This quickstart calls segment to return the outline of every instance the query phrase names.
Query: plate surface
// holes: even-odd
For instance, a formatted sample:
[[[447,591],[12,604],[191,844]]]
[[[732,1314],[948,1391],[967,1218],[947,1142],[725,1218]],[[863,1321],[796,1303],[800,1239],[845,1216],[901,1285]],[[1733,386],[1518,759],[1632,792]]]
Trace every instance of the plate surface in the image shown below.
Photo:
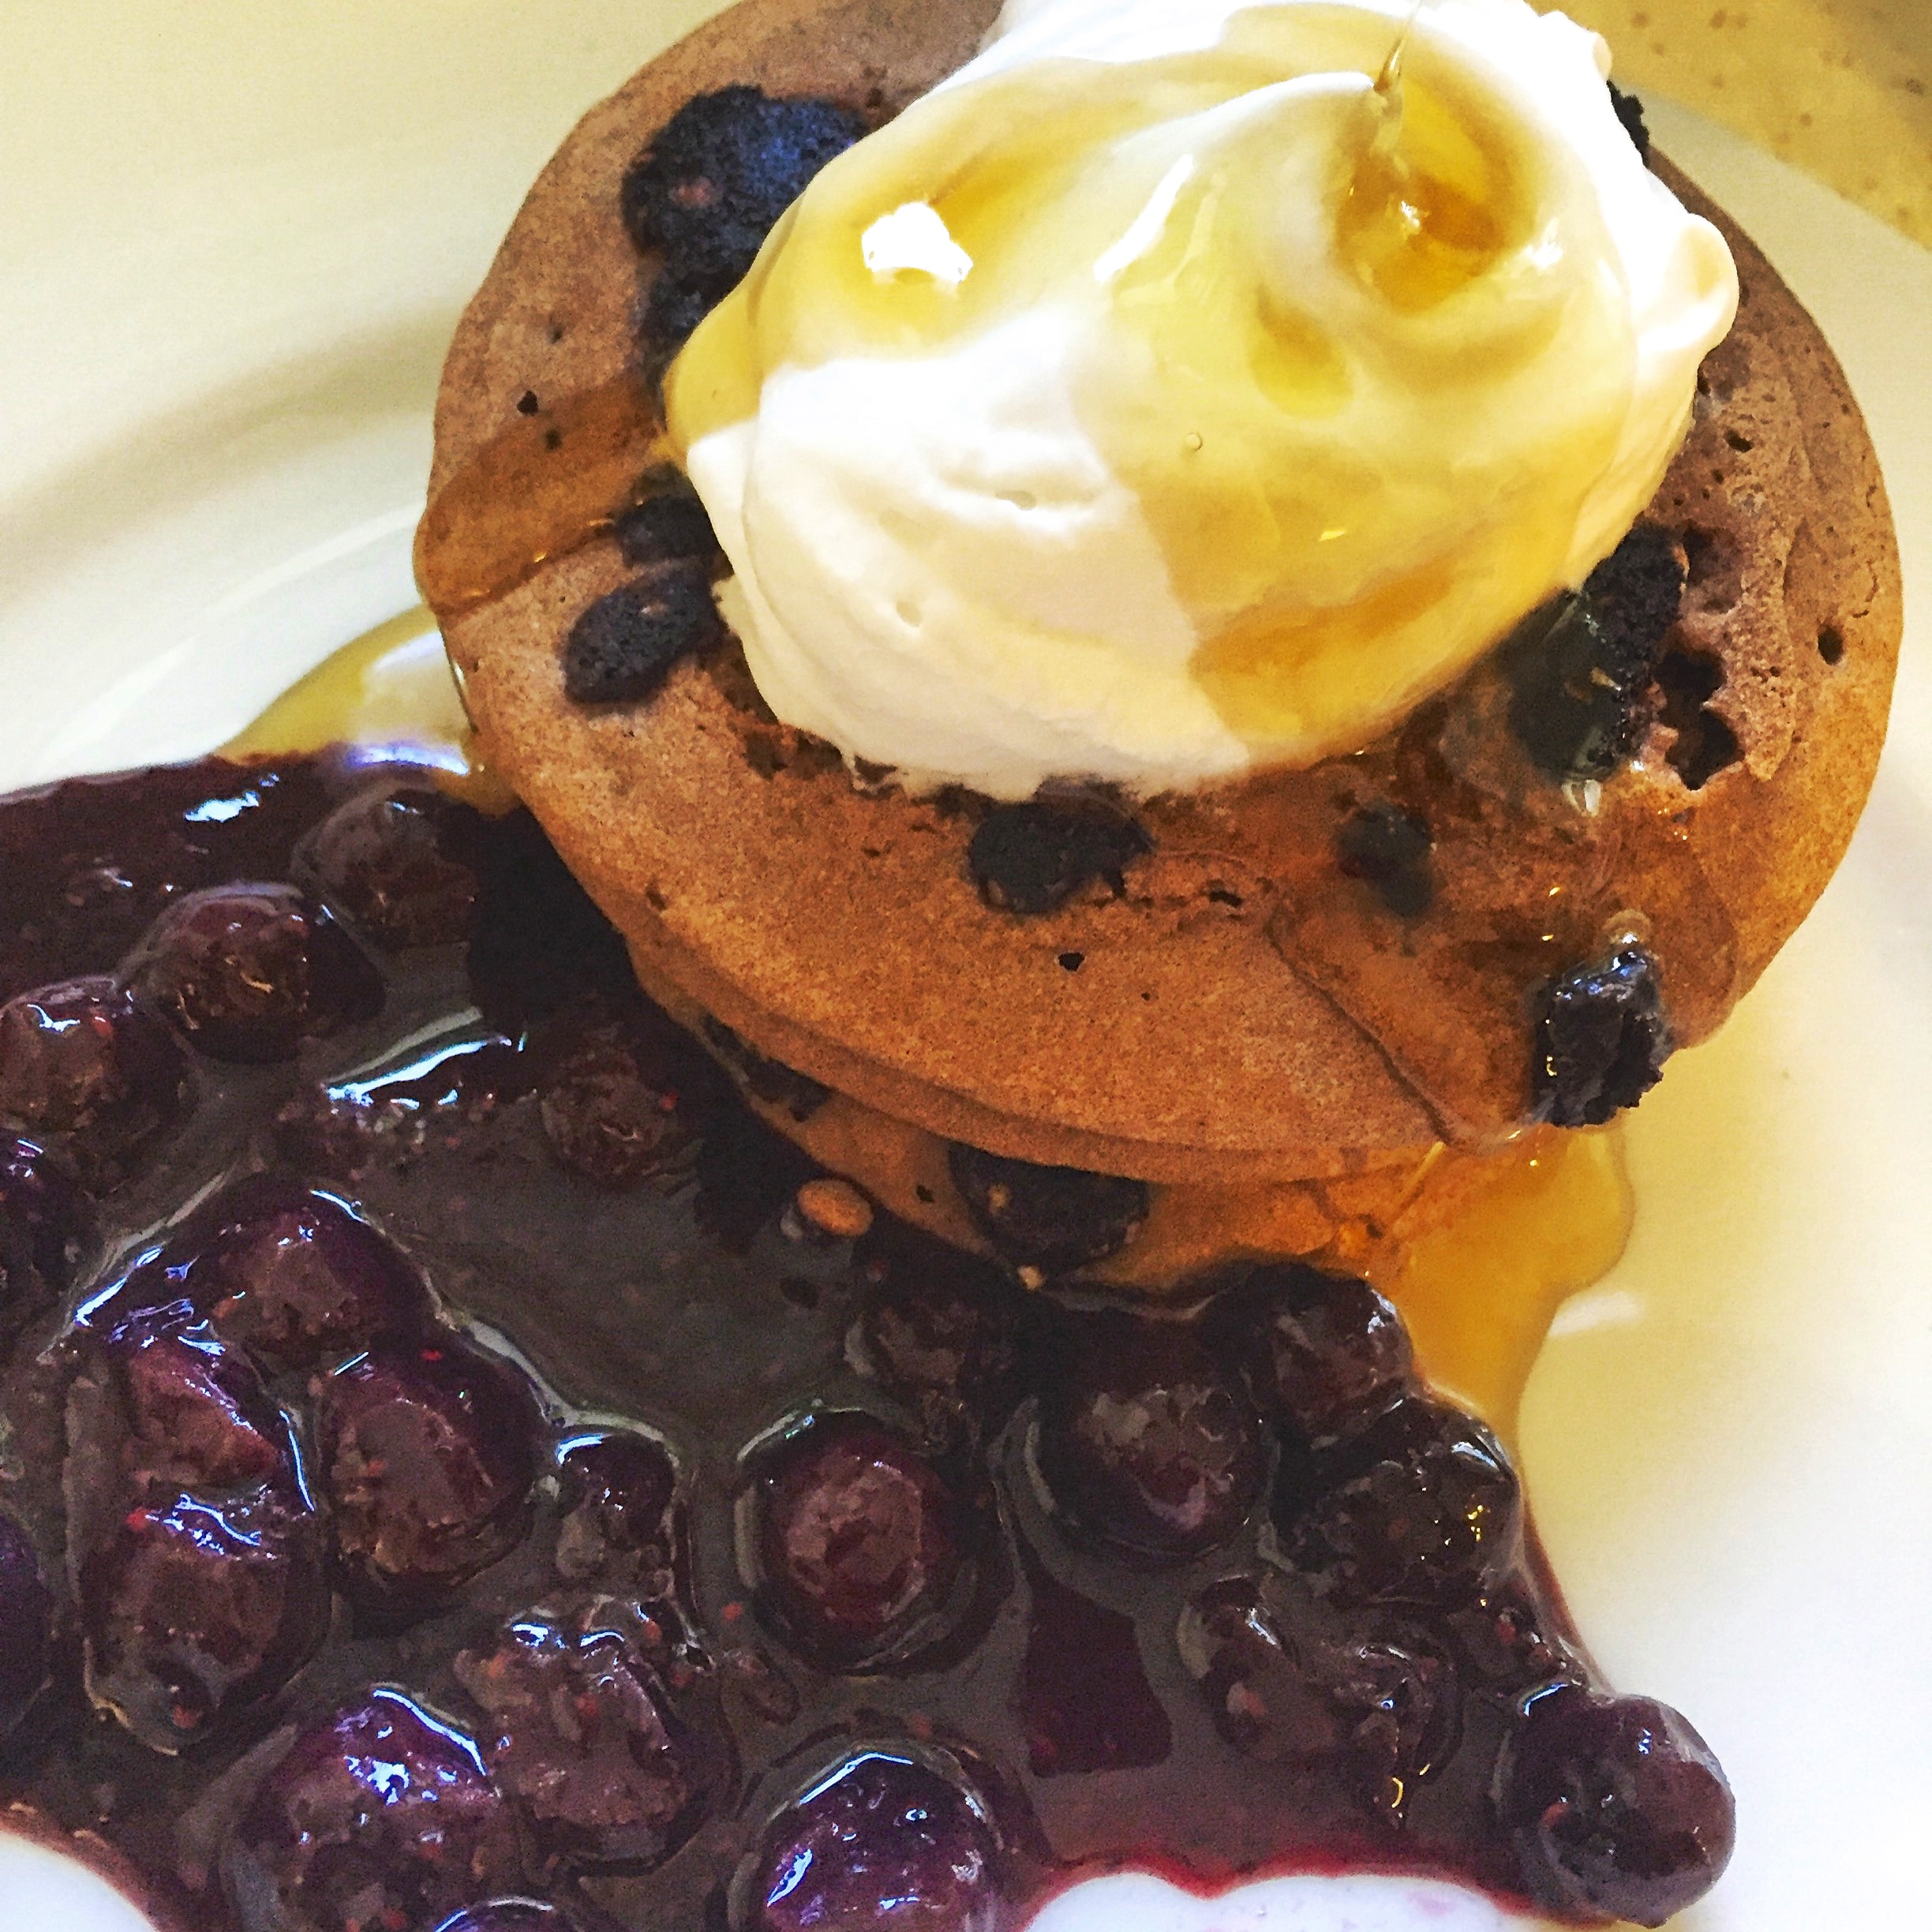
[[[1525,1459],[1538,1518],[1580,1624],[1612,1679],[1679,1703],[1713,1741],[1739,1788],[1741,1838],[1732,1873],[1686,1926],[1697,1932],[1899,1932],[1923,1923],[1923,1881],[1909,1868],[1932,1705],[1932,392],[1924,318],[1932,314],[1932,256],[1711,124],[1657,103],[1661,142],[1747,226],[1818,316],[1846,365],[1880,446],[1906,551],[1910,633],[1889,748],[1853,852],[1817,912],[1716,1043],[1679,1058],[1630,1133],[1640,1211],[1631,1252],[1613,1275],[1567,1309],[1531,1383]],[[76,9],[3,0],[9,51],[0,167],[36,189],[1,207],[0,788],[204,751],[339,643],[414,604],[407,549],[428,462],[429,407],[443,345],[526,184],[578,112],[710,7],[699,0],[584,0],[537,9],[503,0],[200,0],[191,13],[159,0]]]

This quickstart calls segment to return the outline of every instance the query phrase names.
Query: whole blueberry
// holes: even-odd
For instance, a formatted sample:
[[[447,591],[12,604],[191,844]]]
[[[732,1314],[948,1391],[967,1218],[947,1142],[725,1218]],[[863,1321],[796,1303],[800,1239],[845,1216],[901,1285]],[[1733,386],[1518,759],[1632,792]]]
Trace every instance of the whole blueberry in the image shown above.
[[[299,1927],[301,1932],[369,1932],[376,1926],[435,1926],[457,1908],[514,1888],[521,1870],[513,1818],[470,1740],[395,1689],[380,1688],[298,1734],[286,1754],[264,1780],[231,1833],[223,1855],[224,1876],[238,1917],[249,1926]]]
[[[530,1395],[502,1369],[449,1338],[406,1346],[385,1342],[328,1380],[317,1400],[318,1475],[329,1503],[338,1549],[354,1574],[384,1595],[414,1599],[451,1589],[504,1556],[522,1534],[537,1470],[533,1447],[536,1423]]]
[[[1507,1456],[1490,1432],[1471,1416],[1432,1398],[1416,1395],[1402,1398],[1361,1431],[1304,1462],[1286,1462],[1278,1480],[1275,1509],[1287,1558],[1320,1593],[1342,1604],[1396,1601],[1456,1608],[1471,1602],[1515,1560],[1520,1543],[1520,1489]]]
[[[1313,1444],[1325,1444],[1377,1413],[1410,1385],[1413,1365],[1409,1336],[1395,1307],[1367,1282],[1289,1263],[1258,1269],[1241,1297],[1244,1360],[1250,1386],[1264,1409]]]
[[[758,1549],[764,1597],[788,1634],[806,1653],[829,1664],[859,1661],[887,1649],[940,1611],[963,1567],[960,1514],[940,1475],[911,1443],[880,1425],[854,1416],[815,1419],[773,1453],[757,1481]]]
[[[853,1758],[808,1793],[774,1823],[758,1868],[756,1924],[761,1932],[811,1932],[835,1926],[841,1932],[984,1932],[998,1914],[994,1839],[978,1809],[957,1786],[921,1764],[876,1750]]]
[[[1259,1424],[1247,1396],[1189,1331],[1179,1325],[1101,1317],[1080,1324],[1064,1369],[1043,1398],[1039,1446],[1039,1469],[1055,1504],[1078,1529],[1118,1548],[1159,1560],[1183,1560],[1227,1540],[1242,1523],[1258,1492],[1264,1471]]]
[[[18,1523],[6,1512],[0,1510],[0,1743],[13,1730],[46,1683],[49,1675],[54,1602],[33,1547]]]
[[[0,1007],[0,1117],[40,1141],[52,1137],[69,1156],[88,1186],[103,1189],[123,1180],[141,1152],[185,1110],[189,1095],[185,1065],[163,1027],[134,1008],[127,994],[111,979],[94,976],[19,994]]]
[[[466,854],[481,833],[479,814],[426,784],[388,783],[359,791],[336,807],[305,841],[295,861],[301,877],[366,940],[388,950],[456,943],[467,936],[478,889],[477,874]]]
[[[239,883],[189,895],[170,905],[150,928],[129,962],[129,979],[141,1002],[167,1018],[190,1043],[215,1058],[250,1064],[292,1059],[303,1038],[375,1015],[383,1003],[381,979],[324,909],[289,884]]]
[[[1650,1699],[1612,1697],[1563,1683],[1527,1699],[1500,1773],[1499,1810],[1517,1852],[1525,1883],[1537,1898],[1564,1912],[1601,1913],[1648,1926],[1661,1926],[1706,1893],[1722,1873],[1733,1850],[1735,1808],[1728,1780],[1709,1747],[1681,1714]]]
[[[271,1176],[241,1182],[213,1204],[186,1281],[187,1293],[220,1335],[243,1345],[279,1368],[309,1368],[387,1335],[407,1335],[427,1320],[429,1301],[420,1277],[395,1245],[335,1199]]]

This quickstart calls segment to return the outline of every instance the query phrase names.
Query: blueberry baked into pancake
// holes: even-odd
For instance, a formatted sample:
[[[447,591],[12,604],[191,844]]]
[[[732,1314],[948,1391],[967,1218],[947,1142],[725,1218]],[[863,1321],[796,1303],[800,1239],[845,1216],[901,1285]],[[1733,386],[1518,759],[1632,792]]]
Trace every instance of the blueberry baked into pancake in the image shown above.
[[[1817,329],[1750,243],[1655,154],[1593,36],[1513,0],[744,0],[591,111],[535,185],[450,353],[418,560],[494,788],[352,749],[73,781],[0,804],[0,1775],[13,1829],[85,1847],[159,1925],[236,1932],[957,1932],[1180,1923],[1172,1880],[1312,1929],[1664,1922],[1719,1878],[1734,1836],[1724,1773],[1684,1717],[1602,1680],[1539,1553],[1509,1451],[1515,1396],[1557,1299],[1612,1260],[1626,1223],[1612,1123],[1747,991],[1837,865],[1872,778],[1900,628],[1896,552],[1864,426]]]

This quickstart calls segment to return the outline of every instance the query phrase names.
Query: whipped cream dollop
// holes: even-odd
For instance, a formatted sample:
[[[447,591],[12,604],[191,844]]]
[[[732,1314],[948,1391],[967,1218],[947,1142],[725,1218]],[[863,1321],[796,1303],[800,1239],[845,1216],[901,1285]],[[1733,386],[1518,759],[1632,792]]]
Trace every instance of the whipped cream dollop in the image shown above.
[[[1051,777],[1103,778],[1141,795],[1347,751],[1369,741],[1611,551],[1653,495],[1687,428],[1698,365],[1735,317],[1736,274],[1723,239],[1645,168],[1613,112],[1600,38],[1518,0],[1012,0],[982,55],[827,167],[778,225],[743,284],[699,328],[667,376],[668,425],[732,567],[720,600],[777,716],[922,786],[952,781],[1018,799]]]

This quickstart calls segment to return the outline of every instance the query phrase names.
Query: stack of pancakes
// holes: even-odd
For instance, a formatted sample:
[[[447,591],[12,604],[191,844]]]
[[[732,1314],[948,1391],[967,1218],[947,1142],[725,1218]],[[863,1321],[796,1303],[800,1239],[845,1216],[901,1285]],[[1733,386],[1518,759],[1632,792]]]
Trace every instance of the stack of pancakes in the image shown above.
[[[487,762],[507,779],[627,939],[644,987],[713,1046],[774,1122],[900,1213],[1043,1272],[1079,1267],[1159,1287],[1224,1254],[1286,1253],[1353,1260],[1496,1163],[1536,1157],[1638,1097],[1668,1051],[1709,1035],[1803,917],[1844,853],[1880,751],[1902,618],[1896,550],[1874,455],[1842,373],[1810,319],[1749,240],[1660,158],[1652,163],[1687,205],[1723,229],[1743,282],[1738,325],[1702,369],[1690,433],[1633,537],[1574,605],[1551,612],[1367,750],[1316,767],[1138,800],[1075,785],[1017,809],[960,792],[920,797],[776,721],[758,698],[736,642],[712,615],[645,696],[586,704],[566,691],[566,650],[588,612],[620,590],[647,607],[695,567],[638,539],[637,507],[669,492],[652,384],[672,344],[653,339],[650,291],[667,265],[624,220],[624,180],[685,103],[728,86],[833,101],[876,123],[970,56],[996,11],[990,0],[747,0],[653,62],[580,124],[537,183],[455,339],[438,402],[434,474],[418,559]],[[1605,675],[1574,650],[1583,616],[1622,653],[1610,751],[1586,728]]]

